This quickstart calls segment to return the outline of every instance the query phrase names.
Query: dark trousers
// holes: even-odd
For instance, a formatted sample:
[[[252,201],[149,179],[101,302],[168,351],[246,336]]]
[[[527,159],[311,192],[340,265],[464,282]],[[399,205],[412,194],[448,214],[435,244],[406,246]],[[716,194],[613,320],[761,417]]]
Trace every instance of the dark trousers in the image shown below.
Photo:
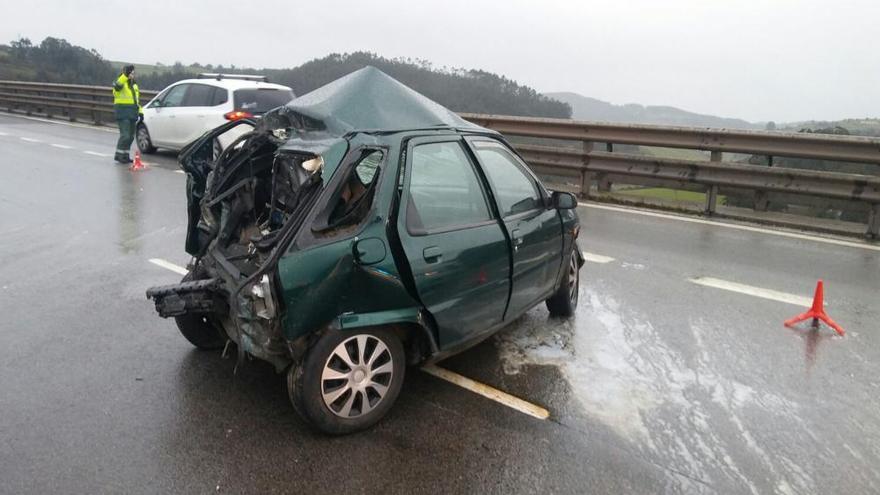
[[[117,143],[116,152],[117,155],[123,155],[128,156],[131,146],[135,136],[136,124],[137,120],[133,119],[118,119],[117,122],[119,130],[119,138]]]

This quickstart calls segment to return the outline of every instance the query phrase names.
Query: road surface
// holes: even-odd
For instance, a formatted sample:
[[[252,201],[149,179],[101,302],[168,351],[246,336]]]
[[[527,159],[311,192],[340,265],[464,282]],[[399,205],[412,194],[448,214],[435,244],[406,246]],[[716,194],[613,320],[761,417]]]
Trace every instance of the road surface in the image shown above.
[[[283,378],[256,361],[233,379],[233,361],[191,348],[169,320],[159,319],[143,294],[146,286],[173,283],[181,276],[168,268],[184,264],[184,179],[170,153],[144,157],[152,168],[135,174],[112,162],[115,133],[0,114],[0,434],[0,493],[376,493],[877,493],[880,489],[880,327],[880,247],[866,244],[592,204],[579,207],[582,222],[581,247],[587,254],[577,315],[572,321],[551,320],[543,307],[532,310],[494,338],[438,366],[547,409],[548,420],[533,417],[414,368],[408,370],[402,394],[390,415],[368,432],[334,439],[313,432],[298,419],[286,399]],[[781,321],[801,312],[818,278],[825,279],[827,310],[848,332],[843,338],[826,329],[785,329]]]

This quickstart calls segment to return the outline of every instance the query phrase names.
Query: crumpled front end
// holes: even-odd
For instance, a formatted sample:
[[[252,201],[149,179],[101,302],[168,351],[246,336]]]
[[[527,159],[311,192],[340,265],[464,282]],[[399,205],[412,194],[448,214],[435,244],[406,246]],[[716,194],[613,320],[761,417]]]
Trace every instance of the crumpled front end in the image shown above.
[[[295,124],[276,112],[259,122],[234,121],[209,132],[182,151],[179,161],[187,176],[188,225],[186,239],[186,251],[193,256],[190,272],[180,284],[149,288],[146,296],[153,300],[160,317],[179,317],[186,314],[206,314],[221,327],[221,332],[238,345],[239,350],[273,363],[280,370],[290,363],[290,350],[281,330],[282,302],[279,298],[276,263],[298,231],[323,188],[324,152],[344,144],[344,140],[329,140],[298,130]],[[213,156],[214,140],[232,127],[243,124],[255,125],[255,129],[236,140],[217,157]],[[306,143],[302,146],[291,145],[297,139]]]

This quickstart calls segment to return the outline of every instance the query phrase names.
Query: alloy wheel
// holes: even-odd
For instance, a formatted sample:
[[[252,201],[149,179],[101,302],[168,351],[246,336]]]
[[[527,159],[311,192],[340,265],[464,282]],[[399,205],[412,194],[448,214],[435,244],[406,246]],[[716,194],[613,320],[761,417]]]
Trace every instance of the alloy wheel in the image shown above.
[[[570,259],[568,280],[569,286],[569,296],[572,306],[576,305],[578,299],[579,285],[579,273],[578,258],[576,253],[572,252]]]
[[[325,363],[321,378],[321,391],[324,402],[328,409],[336,415],[348,419],[357,418],[375,409],[384,398],[393,378],[393,361],[391,353],[386,344],[376,336],[363,334],[346,339],[335,348]]]

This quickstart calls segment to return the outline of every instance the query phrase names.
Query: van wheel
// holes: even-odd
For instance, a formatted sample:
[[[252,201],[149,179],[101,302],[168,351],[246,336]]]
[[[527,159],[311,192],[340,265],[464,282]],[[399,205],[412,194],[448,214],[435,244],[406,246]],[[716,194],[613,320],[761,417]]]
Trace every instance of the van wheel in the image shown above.
[[[579,281],[579,262],[577,250],[573,249],[569,257],[569,262],[561,284],[555,293],[546,301],[546,305],[551,315],[555,317],[568,317],[573,316],[578,303]]]
[[[138,148],[142,153],[147,154],[153,154],[157,149],[153,146],[149,132],[145,125],[141,123],[137,126],[136,135],[136,141]]]
[[[212,350],[221,348],[226,342],[225,334],[214,322],[209,315],[203,314],[185,314],[174,318],[179,330],[184,337],[197,348],[204,350]],[[181,282],[188,282],[194,280],[193,272],[191,272],[184,276]]]
[[[405,359],[403,347],[398,337],[386,328],[373,328],[350,331],[331,330],[322,335],[309,351],[300,365],[291,367],[288,373],[288,393],[295,410],[307,421],[320,431],[336,435],[350,433],[368,428],[377,422],[389,411],[399,394],[404,377]]]

